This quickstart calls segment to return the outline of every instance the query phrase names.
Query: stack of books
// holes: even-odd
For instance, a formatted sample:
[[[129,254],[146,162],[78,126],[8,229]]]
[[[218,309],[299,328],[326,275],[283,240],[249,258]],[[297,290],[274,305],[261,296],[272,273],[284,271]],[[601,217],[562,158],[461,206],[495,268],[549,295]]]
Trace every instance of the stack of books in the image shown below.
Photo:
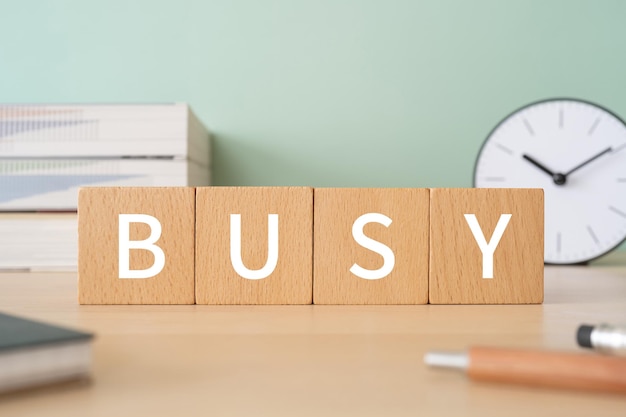
[[[78,188],[85,186],[202,186],[211,184],[211,143],[209,133],[186,104],[147,104],[139,105],[0,105],[0,269],[50,269],[75,270],[77,237],[76,215]]]

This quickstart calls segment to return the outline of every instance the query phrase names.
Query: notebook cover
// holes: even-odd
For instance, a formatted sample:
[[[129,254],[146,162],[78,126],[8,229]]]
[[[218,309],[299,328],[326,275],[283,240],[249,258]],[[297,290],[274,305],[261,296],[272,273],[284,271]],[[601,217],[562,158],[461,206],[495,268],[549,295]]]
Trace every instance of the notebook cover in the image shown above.
[[[92,339],[93,334],[73,330],[58,326],[51,325],[36,321],[21,318],[6,314],[0,313],[0,353],[10,350],[31,347],[39,347],[44,345],[60,343],[74,342]]]

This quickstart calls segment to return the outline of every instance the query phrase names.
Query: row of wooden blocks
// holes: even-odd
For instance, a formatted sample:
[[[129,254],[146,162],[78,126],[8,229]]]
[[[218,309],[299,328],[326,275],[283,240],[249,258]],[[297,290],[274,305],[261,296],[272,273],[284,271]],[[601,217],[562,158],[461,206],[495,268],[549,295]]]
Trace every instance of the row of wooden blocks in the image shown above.
[[[102,187],[81,189],[79,193],[79,303],[84,304],[477,304],[526,304],[543,302],[543,251],[544,216],[543,193],[542,189],[464,189],[253,187],[187,187],[155,188]]]

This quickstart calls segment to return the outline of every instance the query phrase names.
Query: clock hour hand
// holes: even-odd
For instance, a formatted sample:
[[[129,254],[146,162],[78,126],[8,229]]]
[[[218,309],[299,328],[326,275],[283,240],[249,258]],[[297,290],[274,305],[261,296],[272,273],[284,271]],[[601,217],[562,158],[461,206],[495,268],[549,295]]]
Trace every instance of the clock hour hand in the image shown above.
[[[581,163],[564,174],[566,177],[584,166],[600,157],[605,154],[612,152],[612,148],[608,146],[608,148]]]
[[[522,157],[552,177],[556,174],[555,173],[533,158],[526,154],[523,154]]]
[[[556,185],[564,185],[566,181],[566,175],[560,173],[556,173],[552,171],[536,160],[527,154],[523,154],[522,157],[543,171],[551,177]]]

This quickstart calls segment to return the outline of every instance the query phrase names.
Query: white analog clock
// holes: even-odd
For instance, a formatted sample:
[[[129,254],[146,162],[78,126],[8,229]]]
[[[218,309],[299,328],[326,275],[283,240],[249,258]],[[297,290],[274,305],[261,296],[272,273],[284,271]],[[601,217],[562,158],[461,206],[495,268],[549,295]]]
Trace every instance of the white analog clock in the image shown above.
[[[510,114],[493,129],[482,146],[475,165],[474,186],[494,188],[543,188],[545,195],[545,232],[544,237],[545,263],[564,264],[582,263],[598,257],[613,249],[626,239],[626,125],[618,116],[606,109],[588,102],[571,99],[552,99],[530,104]]]

